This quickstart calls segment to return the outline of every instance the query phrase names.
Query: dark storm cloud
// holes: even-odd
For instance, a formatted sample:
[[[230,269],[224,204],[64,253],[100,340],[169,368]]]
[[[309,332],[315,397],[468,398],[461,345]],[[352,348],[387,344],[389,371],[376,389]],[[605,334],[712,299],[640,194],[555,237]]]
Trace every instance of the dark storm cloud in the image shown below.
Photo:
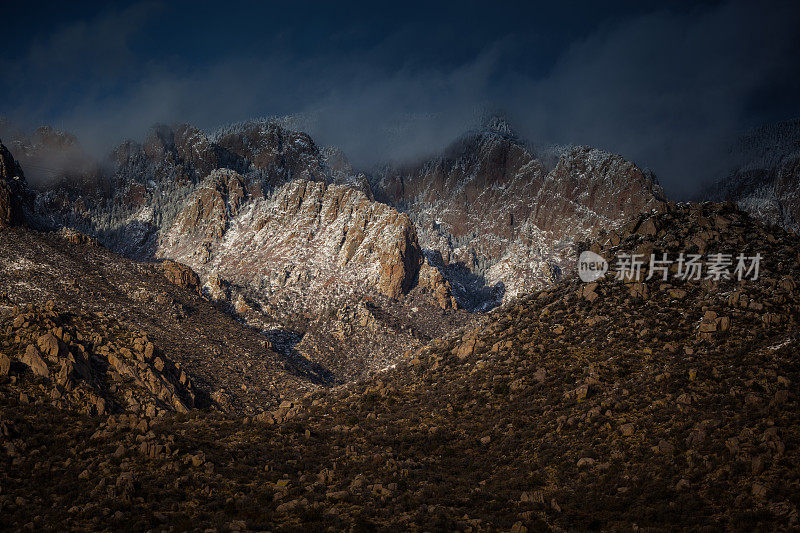
[[[548,21],[531,19],[529,32],[520,29],[492,38],[457,60],[435,61],[435,43],[415,50],[414,37],[425,32],[425,23],[408,22],[378,39],[360,37],[358,27],[344,28],[329,41],[361,39],[366,42],[356,48],[319,47],[299,53],[277,34],[273,46],[219,48],[202,61],[172,55],[169,50],[143,57],[136,49],[147,36],[148,22],[165,8],[150,2],[74,22],[32,44],[19,61],[6,56],[0,63],[17,81],[0,82],[6,93],[0,112],[30,123],[50,123],[75,132],[89,149],[99,153],[124,137],[141,138],[154,122],[186,121],[207,129],[255,116],[301,113],[303,126],[321,143],[340,146],[358,165],[369,166],[385,160],[401,161],[437,151],[473,124],[478,109],[503,109],[523,135],[535,141],[592,145],[621,154],[658,172],[668,192],[685,197],[699,182],[719,174],[725,163],[724,145],[732,135],[761,121],[798,115],[797,101],[782,94],[797,86],[797,10],[792,4],[772,4],[768,9],[754,4],[728,3],[683,10],[663,10],[610,17],[553,50],[537,29]],[[767,93],[778,86],[783,107],[753,106],[753,95]],[[408,57],[397,62],[406,45]]]
[[[697,182],[719,174],[726,164],[725,150],[730,137],[765,120],[775,120],[776,116],[751,114],[748,109],[749,99],[759,88],[781,83],[787,65],[797,65],[798,42],[795,34],[798,20],[796,8],[787,4],[769,9],[754,4],[727,4],[717,8],[677,15],[661,12],[640,17],[601,31],[569,48],[546,79],[528,84],[526,79],[514,85],[523,89],[513,97],[521,120],[542,138],[595,145],[621,153],[643,165],[649,165],[662,176],[667,188],[681,195],[690,192]],[[796,114],[800,109],[796,106],[788,113]]]

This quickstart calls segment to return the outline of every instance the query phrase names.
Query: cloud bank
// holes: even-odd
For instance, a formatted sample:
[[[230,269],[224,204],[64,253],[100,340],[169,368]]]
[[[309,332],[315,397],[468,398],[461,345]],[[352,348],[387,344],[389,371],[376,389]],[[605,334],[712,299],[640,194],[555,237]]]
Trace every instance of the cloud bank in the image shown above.
[[[223,51],[207,61],[189,65],[166,53],[142,58],[134,43],[146,35],[148,23],[164,9],[159,4],[143,3],[65,26],[30,46],[24,57],[0,59],[4,80],[0,82],[0,113],[31,126],[47,123],[75,133],[87,149],[99,155],[124,138],[142,138],[155,122],[188,122],[208,130],[252,117],[298,113],[308,117],[306,130],[321,144],[340,146],[357,166],[367,168],[384,161],[400,162],[437,152],[474,123],[476,109],[503,109],[518,132],[532,141],[591,145],[618,153],[657,173],[668,193],[680,199],[692,193],[700,182],[719,176],[727,163],[726,147],[733,135],[764,122],[800,116],[796,95],[800,82],[796,66],[800,42],[796,34],[800,11],[790,3],[765,6],[731,1],[680,11],[662,10],[609,19],[559,49],[540,69],[513,68],[540,53],[524,35],[511,34],[487,43],[468,59],[447,65],[414,56],[398,67],[384,60],[410,33],[405,27],[356,51],[300,54],[279,46],[269,49]]]

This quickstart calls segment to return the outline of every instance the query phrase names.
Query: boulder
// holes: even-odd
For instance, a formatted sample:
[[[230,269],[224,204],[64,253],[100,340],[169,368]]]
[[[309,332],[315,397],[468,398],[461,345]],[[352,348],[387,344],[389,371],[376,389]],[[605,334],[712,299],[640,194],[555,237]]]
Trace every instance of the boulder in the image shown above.
[[[31,344],[27,346],[24,354],[20,360],[29,367],[30,367],[34,374],[47,378],[50,376],[49,370],[45,362],[42,358],[38,350],[34,345]]]
[[[0,353],[0,376],[7,376],[9,373],[11,363],[10,359],[7,355]]]
[[[41,352],[52,359],[58,358],[59,352],[59,342],[57,337],[51,333],[40,336],[37,340],[37,346]]]
[[[169,260],[165,260],[155,266],[170,282],[180,287],[185,288],[200,295],[201,289],[200,277],[189,267],[175,261]]]
[[[636,232],[637,234],[645,236],[654,236],[657,234],[657,230],[654,220],[649,218],[641,223],[638,228]]]

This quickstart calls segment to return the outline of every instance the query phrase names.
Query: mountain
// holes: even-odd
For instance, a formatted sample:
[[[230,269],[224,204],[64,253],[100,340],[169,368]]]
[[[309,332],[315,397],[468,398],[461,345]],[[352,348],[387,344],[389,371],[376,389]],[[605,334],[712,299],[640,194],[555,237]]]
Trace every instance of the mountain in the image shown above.
[[[359,191],[349,187],[297,179],[280,187],[268,198],[250,199],[242,176],[228,169],[214,172],[197,188],[162,239],[157,254],[176,259],[189,265],[206,277],[212,274],[243,284],[278,276],[285,282],[290,278],[310,281],[301,291],[305,294],[315,294],[331,283],[371,289],[390,298],[396,298],[410,290],[422,262],[422,256],[413,227],[407,216],[373,201]],[[313,272],[303,271],[303,267],[312,268]]]
[[[156,126],[142,144],[127,140],[110,154],[110,170],[93,186],[78,189],[57,185],[42,188],[38,212],[53,225],[67,225],[96,236],[113,249],[130,257],[145,259],[154,257],[159,232],[170,226],[182,202],[206,176],[216,169],[227,168],[243,174],[251,196],[262,196],[271,188],[296,178],[315,180],[326,179],[335,173],[326,168],[326,157],[305,134],[287,131],[274,124],[268,125],[259,124],[236,135],[228,134],[212,138],[200,130],[188,125]]]
[[[779,225],[800,232],[800,165],[800,118],[754,129],[741,136],[731,149],[732,157],[738,161],[736,168],[723,178],[717,181],[702,193],[701,198],[718,201],[726,200],[735,201],[742,208],[766,223]]]
[[[318,147],[308,135],[287,129],[274,120],[257,120],[226,127],[210,134],[188,125],[156,126],[142,144],[128,141],[113,150],[104,175],[39,185],[35,211],[44,225],[69,227],[94,238],[117,253],[138,260],[175,260],[198,272],[203,290],[253,326],[271,333],[271,342],[286,355],[312,359],[329,370],[328,379],[344,381],[390,366],[399,354],[479,317],[470,312],[488,309],[536,287],[552,283],[573,266],[576,242],[603,227],[613,227],[626,217],[659,204],[662,193],[652,177],[619,157],[586,148],[566,148],[549,171],[541,159],[500,120],[492,121],[489,129],[467,134],[441,156],[410,169],[387,169],[374,177],[356,173],[339,150]],[[49,138],[67,139],[61,144],[75,150],[74,138],[44,129]]]
[[[669,203],[652,175],[620,157],[587,147],[537,149],[517,137],[503,121],[495,120],[427,161],[362,175],[341,154],[273,121],[253,121],[206,133],[187,125],[155,127],[143,143],[123,142],[109,158],[61,180],[25,180],[24,167],[0,144],[0,509],[8,528],[288,530],[554,530],[703,529],[786,530],[797,527],[797,410],[800,237],[728,203]],[[77,139],[45,128],[15,145],[30,162],[38,153],[80,152]],[[575,275],[578,255],[588,252],[611,271],[586,284]],[[681,274],[692,257],[704,273],[696,280]],[[614,276],[640,256],[641,270]],[[746,258],[760,270],[741,271]],[[658,271],[663,253],[673,261]]]
[[[254,325],[268,331],[287,330],[303,337],[292,348],[328,367],[336,378],[344,380],[390,365],[396,355],[437,333],[452,323],[469,318],[451,309],[447,281],[425,275],[422,253],[410,218],[388,206],[371,200],[366,194],[350,186],[297,179],[276,188],[266,197],[251,197],[243,177],[230,169],[213,171],[187,199],[171,227],[162,236],[157,247],[157,256],[176,260],[197,270],[211,295],[234,303],[234,310]],[[287,328],[287,317],[295,317]]]
[[[277,352],[266,335],[251,328],[199,293],[199,279],[191,270],[171,262],[155,264],[138,263],[114,254],[92,239],[70,230],[46,234],[23,226],[0,231],[0,318],[4,335],[1,351],[13,360],[20,360],[29,351],[40,356],[40,374],[49,379],[44,388],[25,380],[12,384],[30,396],[46,394],[63,408],[73,405],[89,413],[101,400],[105,408],[99,412],[144,414],[148,409],[181,411],[194,407],[253,414],[270,405],[277,405],[283,397],[311,390],[325,381],[316,364]]]
[[[274,122],[255,122],[221,130],[210,135],[186,125],[155,127],[144,143],[125,142],[112,152],[109,171],[98,178],[37,183],[36,218],[41,227],[67,227],[91,237],[113,251],[135,260],[175,260],[188,264],[199,272],[202,289],[252,326],[269,333],[270,342],[288,358],[314,359],[327,381],[343,381],[389,366],[398,354],[473,318],[455,310],[448,282],[429,264],[424,265],[415,231],[407,216],[374,201],[366,178],[353,172],[343,155],[334,149],[319,149],[305,133],[287,131]]]
[[[506,530],[515,531],[660,529],[789,530],[797,527],[798,401],[797,331],[800,314],[800,239],[779,228],[764,226],[731,204],[665,204],[578,245],[615,262],[630,253],[702,254],[705,270],[715,253],[762,255],[758,278],[680,279],[674,269],[647,279],[647,267],[638,275],[620,281],[611,273],[589,284],[570,276],[485,315],[485,319],[412,351],[380,374],[334,389],[308,389],[253,417],[204,412],[82,416],[70,409],[58,409],[47,378],[30,373],[14,353],[10,379],[0,380],[0,433],[5,453],[0,473],[0,501],[7,526],[146,529],[208,525],[227,530],[363,529],[368,530]],[[194,291],[165,285],[146,265],[131,286],[164,288],[187,306],[187,320],[218,324]],[[46,273],[66,257],[37,252],[37,278],[23,280],[34,288],[59,279]],[[74,248],[69,243],[43,248],[79,257],[117,257],[100,249]],[[117,258],[119,273],[107,286],[88,285],[100,295],[126,281],[128,260]],[[22,228],[0,231],[0,238],[54,239]],[[37,292],[17,280],[15,297],[36,298]],[[14,324],[1,328],[3,342],[16,346]],[[25,315],[25,332],[45,323]],[[214,338],[191,344],[200,351]],[[0,279],[14,281],[6,267]],[[63,298],[72,299],[66,282]]]
[[[559,152],[553,169],[545,164],[554,157],[549,153],[538,155],[523,141],[516,136],[505,121],[495,117],[482,129],[463,136],[438,157],[410,167],[384,169],[372,182],[376,198],[409,213],[417,229],[422,247],[448,275],[464,305],[470,308],[486,308],[552,282],[574,266],[574,242],[593,236],[602,228],[610,229],[630,217],[658,206],[664,201],[664,194],[654,177],[619,156],[586,147],[568,147]]]

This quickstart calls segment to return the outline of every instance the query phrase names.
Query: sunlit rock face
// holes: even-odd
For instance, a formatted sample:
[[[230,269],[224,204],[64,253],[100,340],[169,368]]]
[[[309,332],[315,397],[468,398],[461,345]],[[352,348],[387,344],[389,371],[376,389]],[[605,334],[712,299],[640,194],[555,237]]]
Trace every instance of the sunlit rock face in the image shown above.
[[[240,176],[231,172],[217,171],[192,195],[159,246],[158,255],[186,263],[206,277],[216,275],[242,285],[259,285],[270,290],[310,290],[309,299],[340,292],[350,285],[354,291],[369,289],[387,297],[397,298],[411,289],[422,262],[422,256],[414,228],[408,216],[384,204],[369,200],[362,192],[346,186],[299,180],[283,185],[267,198],[255,199],[243,206],[242,202],[246,197]]]

